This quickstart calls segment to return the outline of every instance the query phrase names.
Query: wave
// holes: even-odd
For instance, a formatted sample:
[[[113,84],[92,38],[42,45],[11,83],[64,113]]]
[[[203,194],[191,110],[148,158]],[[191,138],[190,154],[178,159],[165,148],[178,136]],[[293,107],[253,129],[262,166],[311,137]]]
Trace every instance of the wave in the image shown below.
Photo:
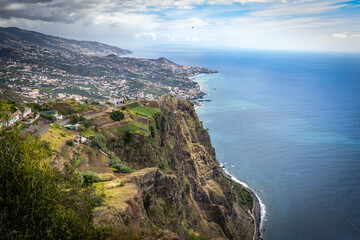
[[[262,201],[260,197],[256,194],[255,190],[254,190],[246,183],[239,180],[231,174],[224,168],[223,167],[223,171],[234,181],[240,184],[246,188],[252,191],[253,193],[257,198],[259,202],[260,208],[260,237],[262,237],[262,234],[261,229],[263,229],[264,220],[265,222],[266,220],[266,207],[264,203]]]

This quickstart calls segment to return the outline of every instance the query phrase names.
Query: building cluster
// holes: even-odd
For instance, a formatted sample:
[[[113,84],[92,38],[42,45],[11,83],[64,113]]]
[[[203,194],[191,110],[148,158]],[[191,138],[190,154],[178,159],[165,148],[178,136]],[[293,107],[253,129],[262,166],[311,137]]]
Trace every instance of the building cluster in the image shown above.
[[[11,114],[9,118],[5,123],[4,125],[6,126],[10,126],[14,124],[16,122],[25,118],[32,113],[31,108],[25,108],[23,112],[22,112],[19,110],[18,110]],[[39,116],[40,115],[36,115],[35,118],[32,119],[28,122],[34,122]]]
[[[143,59],[119,57],[112,55],[106,57],[90,56],[82,54],[67,52],[55,52],[37,47],[33,47],[29,49],[13,49],[5,56],[0,57],[0,77],[1,83],[0,88],[6,88],[25,96],[35,102],[56,99],[74,98],[78,100],[100,100],[104,101],[114,95],[123,98],[147,98],[151,100],[155,99],[162,95],[167,94],[186,99],[193,99],[202,92],[197,84],[188,77],[200,73],[210,73],[215,72],[206,68],[178,65],[164,58],[156,59]]]

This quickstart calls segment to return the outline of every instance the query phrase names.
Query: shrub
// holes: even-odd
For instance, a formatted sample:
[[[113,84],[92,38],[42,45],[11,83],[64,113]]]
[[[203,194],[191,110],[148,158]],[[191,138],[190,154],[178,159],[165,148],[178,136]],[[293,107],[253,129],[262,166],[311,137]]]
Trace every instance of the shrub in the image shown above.
[[[155,127],[151,126],[150,128],[151,132],[151,135],[154,139],[156,132],[155,131]]]
[[[79,119],[80,122],[85,122],[86,118],[84,116],[80,116]]]
[[[26,137],[22,137],[18,131],[11,132],[4,130],[0,132],[0,195],[0,239],[97,239],[95,229],[92,220],[92,213],[95,202],[92,201],[92,192],[87,190],[82,191],[76,183],[67,182],[63,172],[61,172],[51,166],[49,159],[51,155],[51,151],[49,145],[30,135]],[[63,186],[69,186],[65,192]]]
[[[66,143],[66,144],[70,146],[74,146],[74,141],[70,139],[71,140],[67,140]]]
[[[59,129],[63,128],[62,127],[60,123],[56,123],[55,125],[54,123],[54,128]]]
[[[130,131],[126,131],[124,137],[125,144],[126,143],[128,143],[132,141],[132,137],[133,137],[132,133]]]
[[[71,115],[70,119],[70,123],[73,124],[75,124],[79,122],[80,120],[79,116],[77,115]]]
[[[52,115],[44,114],[42,114],[42,118],[48,120],[52,122],[55,122],[56,121],[56,117]]]
[[[99,176],[95,173],[91,171],[82,171],[84,172],[80,172],[81,177],[82,175],[83,180],[83,184],[86,186],[93,186],[91,185],[95,182],[99,182],[101,180]]]
[[[134,171],[126,164],[127,163],[121,161],[115,154],[114,152],[108,151],[107,152],[107,153],[110,159],[110,167],[116,169],[121,172],[124,173],[129,173]]]
[[[118,170],[122,173],[130,173],[134,171],[124,162],[120,162],[118,163],[114,163],[116,164],[112,165],[112,167]]]
[[[92,120],[90,119],[88,119],[84,121],[84,124],[85,128],[88,128],[92,126]]]
[[[121,111],[116,111],[118,110],[111,112],[110,117],[111,119],[115,121],[119,121],[123,119],[124,119],[124,113]]]
[[[93,141],[99,148],[104,150],[106,147],[106,138],[101,134],[95,134],[94,139],[93,137]]]

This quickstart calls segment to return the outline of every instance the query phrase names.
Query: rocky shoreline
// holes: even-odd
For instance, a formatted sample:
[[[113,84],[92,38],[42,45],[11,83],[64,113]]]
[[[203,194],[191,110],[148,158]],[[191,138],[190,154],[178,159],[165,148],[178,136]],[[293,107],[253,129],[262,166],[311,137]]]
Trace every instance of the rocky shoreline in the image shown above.
[[[221,166],[222,171],[225,176],[239,184],[250,193],[254,201],[254,206],[252,210],[252,214],[251,214],[255,221],[256,227],[253,240],[263,240],[263,238],[261,236],[261,231],[260,227],[261,219],[261,207],[259,198],[257,196],[252,189],[248,188],[248,187],[236,180],[236,178],[230,174]]]

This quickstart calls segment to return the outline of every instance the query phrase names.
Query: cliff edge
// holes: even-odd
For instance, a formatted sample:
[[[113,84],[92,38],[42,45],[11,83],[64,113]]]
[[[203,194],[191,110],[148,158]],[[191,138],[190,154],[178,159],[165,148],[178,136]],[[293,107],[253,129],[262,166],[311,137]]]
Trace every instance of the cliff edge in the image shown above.
[[[126,112],[124,123],[99,125],[100,132],[106,139],[106,148],[135,171],[128,173],[113,172],[108,166],[111,156],[101,152],[92,146],[81,146],[81,150],[87,160],[79,165],[79,170],[96,172],[104,181],[94,183],[94,189],[105,198],[102,206],[96,208],[94,213],[96,225],[108,229],[113,229],[109,239],[258,239],[258,224],[254,196],[251,192],[232,180],[223,171],[216,159],[215,151],[211,144],[210,137],[199,119],[191,102],[168,96],[164,96],[156,102],[143,102],[142,104],[159,110],[156,114],[149,116],[133,115],[130,110],[129,119]],[[137,129],[122,125],[126,122],[138,126],[144,126]],[[63,161],[64,154],[59,154],[54,161]],[[71,152],[68,146],[64,146],[61,152]],[[105,120],[95,119],[99,123]]]

